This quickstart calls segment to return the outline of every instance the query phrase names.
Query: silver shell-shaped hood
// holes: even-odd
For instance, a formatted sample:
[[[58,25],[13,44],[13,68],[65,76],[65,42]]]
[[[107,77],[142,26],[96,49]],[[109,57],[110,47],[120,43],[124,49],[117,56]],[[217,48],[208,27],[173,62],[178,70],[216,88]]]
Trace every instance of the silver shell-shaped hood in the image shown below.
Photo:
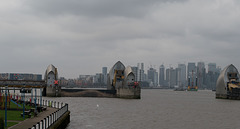
[[[123,63],[119,61],[116,63],[115,64],[110,70],[109,73],[110,80],[112,80],[114,78],[114,74],[115,70],[124,70],[125,68],[126,67],[122,64]]]
[[[125,70],[124,71],[124,76],[126,79],[128,75],[132,73],[133,73],[133,71],[131,67],[132,66],[127,66]]]
[[[47,68],[45,74],[45,81],[47,76],[50,72],[53,72],[55,76],[55,78],[58,78],[58,74],[57,69],[54,65],[50,64]]]
[[[125,76],[124,81],[124,86],[127,86],[128,82],[134,82],[136,81],[135,78],[135,75],[134,74],[131,66],[127,66],[124,71],[124,78]],[[132,80],[129,81],[129,78],[131,78],[135,80]],[[130,76],[131,76],[132,77],[130,77]]]
[[[125,67],[122,62],[118,61],[119,62],[116,62],[110,70],[109,73],[107,81],[108,81],[107,88],[107,89],[111,89],[113,87],[111,85],[113,81],[114,75],[115,70],[125,70]]]

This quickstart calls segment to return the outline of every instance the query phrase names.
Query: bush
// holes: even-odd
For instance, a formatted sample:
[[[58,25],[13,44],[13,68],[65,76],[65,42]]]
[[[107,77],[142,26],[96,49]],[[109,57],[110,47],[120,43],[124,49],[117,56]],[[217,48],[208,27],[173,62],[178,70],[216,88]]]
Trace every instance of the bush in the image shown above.
[[[0,129],[4,129],[4,121],[2,117],[0,117]]]

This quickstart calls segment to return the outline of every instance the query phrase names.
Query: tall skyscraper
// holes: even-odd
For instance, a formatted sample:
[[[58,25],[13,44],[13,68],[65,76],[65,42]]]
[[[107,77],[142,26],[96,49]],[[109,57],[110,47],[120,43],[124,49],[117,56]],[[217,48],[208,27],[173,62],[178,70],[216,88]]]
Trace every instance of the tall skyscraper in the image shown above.
[[[170,88],[170,68],[167,68],[166,71],[166,80],[165,81],[168,88]]]
[[[205,78],[206,74],[205,63],[203,62],[198,62],[197,65],[197,78],[198,82],[197,80],[197,85],[199,89],[203,89],[206,88],[205,83]]]
[[[220,74],[221,69],[218,67],[217,69],[216,64],[217,63],[209,63],[208,66],[208,73],[206,75],[206,88],[209,89],[216,89],[216,83],[218,78]]]
[[[105,75],[107,74],[107,67],[102,67],[102,74]]]
[[[163,64],[162,64],[159,69],[159,82],[160,86],[164,86],[165,84],[165,75],[164,77],[165,73],[165,68]]]
[[[188,82],[189,84],[190,82],[190,86],[195,86],[196,84],[196,67],[195,63],[188,63],[187,76],[188,80],[187,78]]]
[[[103,83],[106,84],[107,84],[107,67],[102,67],[102,74],[103,78],[101,79],[103,79]]]
[[[173,87],[177,85],[178,77],[178,69],[174,69],[171,67],[167,69],[166,70],[166,84],[168,87],[169,88],[175,88]]]
[[[186,79],[186,65],[184,64],[178,64],[178,77],[179,75],[178,79],[179,77],[178,82],[178,86],[185,87],[187,86],[186,81],[187,77]]]
[[[177,74],[177,69],[170,68],[170,76],[169,74],[170,78],[169,82],[170,84],[170,88],[174,88],[177,84],[177,77],[178,79]]]
[[[188,76],[192,74],[192,72],[195,73],[196,71],[196,67],[195,63],[188,63],[187,76],[188,74]]]
[[[217,71],[216,63],[209,63],[208,66],[208,72],[213,72],[213,73]]]
[[[154,73],[154,85],[157,86],[159,85],[158,81],[159,83],[158,78],[159,80],[158,76],[158,72],[156,70]]]
[[[139,72],[138,67],[131,67],[134,75],[135,75],[135,80],[138,80],[138,70]]]
[[[148,73],[147,77],[148,76],[149,83],[153,85],[154,86],[158,86],[158,72],[157,74],[156,69],[152,68],[150,68],[147,73]]]
[[[144,63],[140,63],[142,64],[138,63],[138,77],[137,81],[145,81],[144,78]]]

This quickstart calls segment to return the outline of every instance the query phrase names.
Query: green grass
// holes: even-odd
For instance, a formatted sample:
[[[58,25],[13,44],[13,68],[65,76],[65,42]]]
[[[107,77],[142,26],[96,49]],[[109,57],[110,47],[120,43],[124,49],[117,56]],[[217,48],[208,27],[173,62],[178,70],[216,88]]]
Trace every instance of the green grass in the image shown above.
[[[18,104],[22,106],[20,107],[19,107],[15,104],[12,102],[10,102],[10,109],[18,109],[18,111],[14,110],[7,110],[7,120],[19,121],[23,121],[24,120],[28,118],[28,116],[25,116],[25,119],[23,119],[23,116],[22,118],[21,113],[23,113],[23,104],[19,104],[18,102]],[[5,109],[4,107],[5,103],[2,103],[1,107],[0,105],[0,117],[1,117],[5,119]],[[7,127],[10,127],[14,125],[18,124],[18,122],[7,122]],[[25,104],[25,110],[30,110],[32,107]],[[32,116],[35,114],[31,113]],[[35,107],[34,104],[33,107]]]
[[[21,121],[25,120],[27,116],[26,116],[24,120],[22,116],[21,118],[21,115],[22,111],[12,111],[8,110],[7,113],[7,120],[12,120]],[[0,110],[0,116],[5,119],[5,110]]]
[[[10,109],[18,109],[23,110],[23,104],[17,103],[22,107],[19,107],[15,104],[12,102],[10,102]],[[32,108],[32,107],[25,104],[25,110],[28,110]],[[0,111],[1,109],[4,110],[4,108],[5,102],[4,105],[0,106]],[[9,104],[9,103],[8,102],[8,104]],[[9,107],[9,106],[8,105],[8,107]]]

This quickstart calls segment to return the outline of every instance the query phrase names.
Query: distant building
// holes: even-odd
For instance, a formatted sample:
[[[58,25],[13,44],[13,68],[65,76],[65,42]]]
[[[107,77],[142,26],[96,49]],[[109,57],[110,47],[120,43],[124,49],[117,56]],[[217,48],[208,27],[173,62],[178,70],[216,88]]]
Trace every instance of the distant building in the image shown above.
[[[138,67],[137,65],[138,69],[137,81],[145,81],[144,76],[144,63],[140,63],[142,64],[138,63]]]
[[[150,68],[147,73],[147,78],[150,85],[151,86],[158,86],[158,71],[157,73],[156,69],[152,68]]]
[[[166,71],[166,81],[165,79],[166,85],[169,89],[170,87],[170,68],[167,68]]]
[[[168,86],[168,88],[174,88],[174,85],[175,87],[178,83],[177,84],[178,80],[178,71],[180,70],[176,69],[175,69],[171,67],[171,68],[166,69],[166,82]]]
[[[94,85],[102,86],[104,84],[103,81],[103,74],[101,73],[95,73],[97,74],[93,77],[93,81]]]
[[[160,86],[165,86],[165,69],[164,65],[161,65],[159,69],[159,82]]]
[[[206,74],[205,63],[203,62],[198,62],[197,65],[197,85],[199,89],[205,89],[206,87]]]
[[[147,79],[148,78],[146,73],[143,73],[143,81],[146,81]]]
[[[208,72],[217,72],[217,68],[216,63],[209,63],[208,66]]]
[[[188,63],[187,76],[191,76],[192,73],[196,73],[196,67],[195,63]]]
[[[138,67],[133,66],[132,68],[131,66],[132,70],[132,71],[135,76],[135,80],[138,80],[138,70],[139,72]]]
[[[102,67],[102,74],[104,75],[105,74],[106,76],[107,72],[107,67]]]
[[[38,81],[42,81],[42,75],[40,74],[33,74],[19,73],[0,73],[0,80],[31,80]]]
[[[92,75],[79,75],[78,82],[78,86],[83,87],[88,87],[93,85],[93,82],[94,78],[93,80],[94,76]]]
[[[175,88],[173,87],[177,85],[177,77],[178,79],[177,75],[178,71],[177,69],[170,68],[170,88]]]
[[[158,86],[159,85],[158,81],[159,83],[158,79],[159,79],[157,70],[155,73],[154,71],[154,86]]]
[[[60,77],[59,80],[59,85],[63,86],[61,87],[66,87],[68,84],[68,80],[63,77]]]
[[[102,67],[102,70],[103,82],[104,85],[107,85],[107,67]]]
[[[186,65],[184,64],[178,64],[178,86],[185,87],[187,86],[186,81]]]
[[[208,73],[206,75],[206,88],[209,89],[214,89],[215,91],[216,87],[217,80],[220,74],[221,70],[221,68],[219,67],[217,67],[216,63],[209,63],[208,66]]]
[[[188,63],[187,75],[188,85],[193,86],[197,85],[196,84],[196,67],[195,63]]]

